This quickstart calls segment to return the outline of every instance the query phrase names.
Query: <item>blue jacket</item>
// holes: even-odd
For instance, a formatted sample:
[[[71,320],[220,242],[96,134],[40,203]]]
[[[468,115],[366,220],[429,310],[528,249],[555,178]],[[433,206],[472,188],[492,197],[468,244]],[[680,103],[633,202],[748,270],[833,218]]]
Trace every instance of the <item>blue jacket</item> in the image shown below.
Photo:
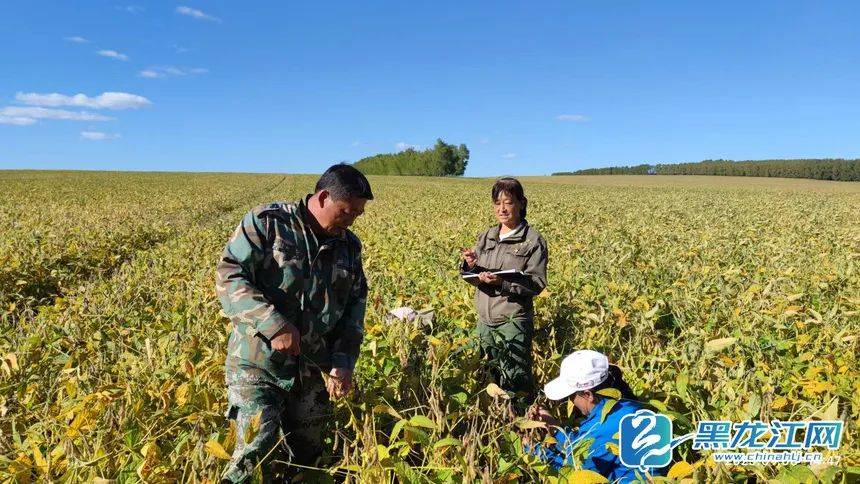
[[[620,457],[607,447],[608,442],[614,444],[617,453],[619,443],[618,436],[620,420],[623,416],[634,413],[643,407],[642,403],[631,400],[619,400],[612,409],[604,422],[600,423],[602,411],[606,400],[602,398],[581,423],[578,429],[565,428],[557,430],[554,436],[557,442],[549,447],[538,445],[528,451],[540,457],[556,469],[573,465],[573,449],[581,439],[594,439],[582,464],[582,468],[596,472],[604,476],[611,482],[619,482],[623,484],[646,480],[646,474],[638,470],[624,466],[620,461]]]

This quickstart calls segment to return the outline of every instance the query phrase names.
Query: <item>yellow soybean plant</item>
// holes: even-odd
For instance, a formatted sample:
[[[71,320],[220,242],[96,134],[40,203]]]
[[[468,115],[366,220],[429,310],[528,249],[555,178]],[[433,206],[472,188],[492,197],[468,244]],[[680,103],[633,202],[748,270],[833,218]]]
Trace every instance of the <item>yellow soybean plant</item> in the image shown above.
[[[538,227],[549,243],[549,288],[536,300],[535,375],[540,383],[555,376],[562,356],[580,347],[601,350],[622,368],[634,391],[654,408],[671,416],[677,434],[688,432],[702,419],[843,419],[846,425],[837,465],[812,466],[720,465],[685,444],[677,449],[669,478],[713,482],[748,479],[847,482],[857,479],[860,453],[856,423],[860,414],[860,340],[860,184],[806,180],[615,176],[524,178],[531,223]],[[225,241],[246,210],[263,202],[296,199],[313,188],[314,176],[0,171],[0,441],[0,481],[217,482],[238,436],[224,416],[226,401],[222,367],[229,327],[214,293],[214,267]],[[601,477],[575,466],[558,473],[522,450],[522,437],[543,438],[535,423],[507,416],[505,395],[488,385],[472,334],[476,322],[470,287],[457,278],[458,248],[471,246],[479,232],[491,224],[490,179],[370,177],[376,197],[354,228],[364,243],[364,266],[370,283],[365,340],[357,370],[357,389],[338,403],[328,431],[330,453],[318,469],[305,469],[307,479],[344,477],[355,482],[601,482]],[[436,311],[432,325],[387,320],[386,311],[403,305]],[[572,413],[564,404],[553,410],[564,419]]]

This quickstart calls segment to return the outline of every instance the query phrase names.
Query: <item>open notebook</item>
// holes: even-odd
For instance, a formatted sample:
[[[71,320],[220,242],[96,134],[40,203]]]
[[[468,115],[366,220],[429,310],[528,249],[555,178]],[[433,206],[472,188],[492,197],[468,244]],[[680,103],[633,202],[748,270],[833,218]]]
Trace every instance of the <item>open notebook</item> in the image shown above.
[[[524,276],[529,275],[521,270],[509,269],[510,270],[488,271],[495,275],[503,277],[508,276]],[[478,273],[461,272],[461,277],[464,279],[478,278]]]

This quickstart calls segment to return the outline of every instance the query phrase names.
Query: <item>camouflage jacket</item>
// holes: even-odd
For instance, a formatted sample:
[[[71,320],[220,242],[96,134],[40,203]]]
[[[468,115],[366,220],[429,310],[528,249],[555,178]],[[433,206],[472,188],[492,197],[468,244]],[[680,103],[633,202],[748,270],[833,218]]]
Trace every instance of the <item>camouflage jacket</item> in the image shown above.
[[[240,373],[271,382],[288,390],[302,369],[318,368],[324,371],[332,367],[354,368],[363,334],[367,285],[362,266],[360,240],[348,229],[341,237],[321,238],[311,230],[306,199],[291,203],[273,203],[257,207],[246,214],[230,239],[217,265],[216,290],[225,314],[232,322],[225,365],[225,374],[228,384]],[[294,324],[301,333],[300,355],[296,358],[271,349],[269,340],[287,324]]]

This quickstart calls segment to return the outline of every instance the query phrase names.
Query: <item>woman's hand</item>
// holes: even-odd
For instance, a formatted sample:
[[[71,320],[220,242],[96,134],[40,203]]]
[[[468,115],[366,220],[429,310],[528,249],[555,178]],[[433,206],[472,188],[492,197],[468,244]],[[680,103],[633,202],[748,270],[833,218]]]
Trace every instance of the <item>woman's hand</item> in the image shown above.
[[[473,268],[477,262],[477,256],[476,252],[472,249],[461,249],[461,257],[466,263],[469,268]]]
[[[490,272],[483,272],[478,275],[478,277],[481,282],[489,285],[500,286],[503,280],[498,276]]]
[[[539,405],[532,405],[527,411],[525,417],[530,420],[538,421],[546,423],[549,426],[558,426],[559,422],[549,411]]]
[[[535,421],[546,423],[546,428],[537,428],[527,431],[521,433],[522,442],[527,446],[531,447],[536,443],[541,441],[543,433],[554,426],[558,426],[559,421],[552,416],[548,411],[537,404],[530,406],[525,415],[525,419]]]

